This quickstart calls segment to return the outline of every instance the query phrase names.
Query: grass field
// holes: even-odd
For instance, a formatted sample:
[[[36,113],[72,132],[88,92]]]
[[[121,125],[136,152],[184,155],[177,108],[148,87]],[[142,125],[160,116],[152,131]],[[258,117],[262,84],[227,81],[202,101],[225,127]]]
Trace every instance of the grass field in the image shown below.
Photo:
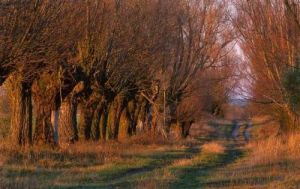
[[[300,136],[296,135],[283,139],[271,137],[263,140],[258,139],[248,144],[244,143],[242,138],[237,142],[225,139],[231,123],[223,122],[223,124],[216,124],[212,127],[193,128],[196,135],[189,139],[182,141],[166,141],[162,139],[153,139],[149,136],[136,137],[124,142],[88,143],[76,145],[62,145],[59,150],[46,148],[21,149],[9,147],[5,142],[1,142],[0,165],[0,188],[141,188],[167,188],[242,188],[300,188],[300,149],[299,142]],[[257,127],[261,129],[266,127]]]

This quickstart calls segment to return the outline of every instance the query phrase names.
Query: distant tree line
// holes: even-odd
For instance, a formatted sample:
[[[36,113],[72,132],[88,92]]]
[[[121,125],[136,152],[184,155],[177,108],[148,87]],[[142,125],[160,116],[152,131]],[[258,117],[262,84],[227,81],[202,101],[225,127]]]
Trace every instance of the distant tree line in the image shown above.
[[[216,114],[228,96],[225,82],[232,76],[229,66],[235,59],[231,52],[233,36],[232,27],[229,27],[229,11],[226,1],[188,0],[84,0],[80,1],[60,0],[56,1],[40,0],[0,0],[0,85],[8,83],[11,111],[11,140],[16,145],[48,144],[55,145],[62,141],[67,142],[75,142],[79,140],[108,140],[115,139],[122,140],[138,133],[147,133],[159,134],[168,137],[171,128],[177,128],[178,137],[187,137],[191,123],[200,115],[199,111],[206,109]]]

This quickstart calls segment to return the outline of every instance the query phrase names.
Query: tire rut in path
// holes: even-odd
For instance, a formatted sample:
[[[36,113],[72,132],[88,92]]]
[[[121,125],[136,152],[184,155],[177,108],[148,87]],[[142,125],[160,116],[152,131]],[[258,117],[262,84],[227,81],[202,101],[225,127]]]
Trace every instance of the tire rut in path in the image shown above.
[[[190,159],[194,157],[199,151],[199,148],[193,146],[188,148],[184,151],[179,150],[177,151],[170,151],[158,153],[155,154],[150,156],[154,160],[149,165],[141,167],[135,168],[130,169],[125,172],[115,175],[114,178],[109,181],[105,186],[105,188],[127,188],[136,184],[136,180],[131,180],[129,179],[135,176],[141,176],[169,166],[177,160],[184,159]]]
[[[184,168],[178,168],[176,172],[179,173],[178,180],[177,178],[174,182],[170,183],[169,188],[173,189],[180,188],[187,188],[192,189],[197,188],[201,188],[208,185],[207,183],[206,185],[206,178],[218,169],[223,167],[232,163],[243,156],[243,151],[238,148],[235,144],[229,144],[231,145],[226,145],[226,149],[224,154],[215,155],[206,161],[192,166],[182,167]]]

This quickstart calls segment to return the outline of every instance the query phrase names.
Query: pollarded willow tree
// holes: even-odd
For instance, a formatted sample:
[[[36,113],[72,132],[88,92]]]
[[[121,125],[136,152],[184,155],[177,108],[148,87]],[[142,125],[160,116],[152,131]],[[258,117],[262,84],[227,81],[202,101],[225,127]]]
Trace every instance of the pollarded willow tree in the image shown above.
[[[0,30],[1,49],[0,53],[1,63],[1,84],[6,78],[11,77],[13,99],[12,103],[13,111],[12,121],[13,141],[21,145],[30,144],[32,140],[36,144],[55,144],[63,141],[74,142],[81,139],[88,140],[107,140],[116,139],[123,140],[134,134],[144,132],[163,133],[168,135],[171,125],[176,125],[182,128],[181,136],[187,136],[190,124],[196,115],[187,114],[183,109],[184,105],[190,103],[188,99],[198,99],[193,89],[196,84],[196,77],[202,77],[201,81],[205,82],[205,72],[224,65],[232,35],[229,34],[227,6],[225,2],[200,0],[196,1],[174,0],[127,0],[121,1],[109,0],[61,1],[52,2],[46,0],[36,1],[0,1],[1,15],[2,20]],[[32,127],[33,112],[35,116],[35,128]],[[77,125],[77,115],[81,121]],[[7,48],[2,44],[7,43]]]
[[[213,1],[173,1],[168,3],[177,5],[173,9],[176,13],[172,21],[173,26],[171,39],[172,45],[168,50],[169,54],[165,57],[161,69],[162,77],[160,78],[162,87],[160,101],[163,106],[160,111],[163,111],[164,116],[163,124],[167,133],[169,132],[171,125],[185,125],[181,123],[192,121],[191,118],[180,116],[180,111],[178,108],[190,94],[190,88],[196,78],[207,70],[216,67],[222,67],[226,63],[224,59],[227,55],[229,51],[229,47],[233,39],[229,25],[229,14],[227,2]]]
[[[280,124],[280,129],[282,133],[292,132],[299,127],[299,117],[298,112],[291,103],[290,92],[286,84],[286,78],[289,78],[289,73],[299,70],[299,66],[298,62],[299,52],[298,48],[300,33],[298,24],[299,10],[299,5],[294,1],[274,0],[276,1],[261,1],[256,0],[252,1],[235,1],[237,14],[234,23],[236,30],[240,35],[240,45],[251,70],[250,78],[252,84],[252,90],[254,101],[266,108],[266,111],[279,120]],[[289,80],[293,83],[297,82]]]
[[[72,51],[74,40],[78,37],[69,31],[80,32],[70,28],[69,24],[75,24],[68,22],[68,19],[73,18],[71,4],[66,1],[48,2],[50,1],[0,1],[2,23],[1,24],[1,85],[9,76],[11,77],[12,103],[13,111],[11,120],[12,140],[17,144],[23,145],[30,144],[32,140],[33,131],[32,126],[32,86],[38,79],[40,84],[43,83],[48,87],[53,85],[44,82],[42,78],[46,73],[58,76],[58,70],[64,69],[67,73],[61,73],[62,78],[54,77],[50,79],[58,78],[60,84],[66,82],[69,84],[73,78],[69,79],[64,77],[70,75],[70,71],[75,69],[68,69],[67,61],[72,57]],[[46,142],[53,141],[47,139],[48,132],[52,133],[52,126],[47,124],[41,117],[43,113],[42,109],[52,105],[55,102],[45,103],[43,108],[38,106],[45,97],[35,98],[36,121],[35,138],[41,138]],[[65,90],[66,86],[60,86],[61,90],[57,90],[56,93],[65,92],[69,90]],[[56,96],[63,96],[54,93],[52,101],[58,101]],[[46,97],[53,96],[49,92]],[[34,93],[37,94],[37,89]]]
[[[1,38],[1,53],[0,51],[1,77],[0,85],[14,72],[16,72],[13,77],[14,79],[14,85],[12,85],[14,95],[12,98],[13,108],[12,131],[14,140],[16,143],[23,144],[31,143],[31,134],[32,126],[31,121],[32,117],[31,94],[30,84],[32,81],[25,74],[32,72],[31,65],[29,62],[25,62],[30,58],[31,62],[36,58],[36,54],[32,53],[31,48],[35,49],[37,47],[35,43],[36,39],[43,29],[45,27],[41,27],[41,21],[46,17],[41,17],[41,19],[35,19],[36,17],[41,16],[39,11],[39,5],[31,6],[25,2],[3,1],[0,6],[1,10]],[[28,20],[30,24],[26,24]]]
[[[13,139],[16,143],[24,145],[32,142],[32,98],[31,87],[33,82],[38,75],[41,69],[47,64],[45,60],[52,61],[57,55],[57,41],[54,40],[60,30],[57,29],[58,23],[58,18],[61,14],[60,9],[63,5],[63,1],[51,3],[47,1],[0,1],[1,15],[1,30],[0,34],[1,44],[1,84],[11,75],[12,101],[13,110],[11,126]]]
[[[140,114],[146,114],[141,111],[141,106],[145,108],[147,103],[146,100],[140,97],[142,91],[151,94],[152,78],[155,68],[158,63],[156,54],[161,48],[162,42],[158,40],[163,38],[158,31],[158,26],[153,18],[159,9],[159,1],[137,1],[131,0],[118,3],[111,1],[104,1],[99,4],[93,1],[87,2],[86,7],[87,19],[89,24],[86,25],[86,37],[88,40],[83,40],[83,45],[79,47],[81,64],[85,67],[87,72],[90,77],[89,88],[79,99],[81,105],[80,109],[81,117],[79,129],[81,130],[85,139],[90,139],[92,137],[96,139],[117,139],[119,133],[125,137],[134,133],[137,120]],[[98,4],[93,9],[89,7],[94,3]],[[139,8],[144,5],[148,5],[143,9]]]

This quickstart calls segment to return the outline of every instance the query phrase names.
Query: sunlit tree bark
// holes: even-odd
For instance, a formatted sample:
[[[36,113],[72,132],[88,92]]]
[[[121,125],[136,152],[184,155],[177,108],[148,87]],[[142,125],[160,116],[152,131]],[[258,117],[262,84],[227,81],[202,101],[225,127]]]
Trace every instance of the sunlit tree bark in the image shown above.
[[[21,146],[33,144],[32,143],[32,101],[31,84],[24,82],[22,76],[16,76],[13,78],[18,80],[11,81],[11,89],[12,87],[11,96],[12,107],[11,124],[12,142],[18,145],[23,145]]]
[[[63,103],[62,104],[61,108],[61,112],[59,124],[59,141],[62,142],[69,142],[73,143],[77,141],[78,141],[79,137],[78,138],[77,118],[77,102],[76,98],[72,97],[67,97]]]

